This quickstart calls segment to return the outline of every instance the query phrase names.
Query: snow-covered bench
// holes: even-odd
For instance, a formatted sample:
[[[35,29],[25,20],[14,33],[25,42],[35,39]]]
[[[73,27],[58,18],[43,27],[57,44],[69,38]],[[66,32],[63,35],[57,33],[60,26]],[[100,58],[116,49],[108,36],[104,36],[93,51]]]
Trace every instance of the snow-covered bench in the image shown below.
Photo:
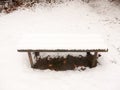
[[[26,34],[28,35],[23,35],[21,38],[20,42],[18,44],[18,52],[27,52],[28,54],[31,66],[32,68],[33,66],[33,62],[31,52],[94,52],[94,59],[92,63],[92,67],[96,66],[95,65],[95,63],[97,58],[98,52],[107,52],[108,50],[107,46],[106,46],[102,37],[100,36],[102,35],[94,34]]]

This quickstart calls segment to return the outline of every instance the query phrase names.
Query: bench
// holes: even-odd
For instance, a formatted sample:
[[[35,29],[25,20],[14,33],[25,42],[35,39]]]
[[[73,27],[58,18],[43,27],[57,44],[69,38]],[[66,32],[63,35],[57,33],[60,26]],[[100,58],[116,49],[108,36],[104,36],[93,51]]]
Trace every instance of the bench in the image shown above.
[[[96,62],[98,55],[99,52],[108,52],[108,49],[101,35],[97,34],[24,34],[26,35],[22,35],[22,37],[21,37],[19,42],[18,43],[18,47],[17,51],[20,52],[27,52],[28,54],[29,60],[32,68],[34,64],[33,63],[33,58],[31,53],[33,52],[35,53],[40,52],[38,53],[43,52],[93,52],[94,54],[94,59],[92,61],[92,67],[95,67]]]

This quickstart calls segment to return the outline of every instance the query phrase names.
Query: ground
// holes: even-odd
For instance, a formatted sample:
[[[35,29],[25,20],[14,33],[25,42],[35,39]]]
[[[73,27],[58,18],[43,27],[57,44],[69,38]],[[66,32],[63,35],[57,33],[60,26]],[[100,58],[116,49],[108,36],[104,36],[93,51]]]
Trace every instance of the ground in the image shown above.
[[[106,0],[107,1],[103,2],[105,0],[99,0],[99,2],[91,2],[88,4],[84,3],[81,1],[77,1],[67,2],[63,4],[55,5],[51,5],[53,6],[43,4],[41,5],[36,6],[36,8],[22,10],[20,9],[12,13],[6,15],[1,13],[0,18],[0,59],[0,90],[24,90],[22,89],[31,90],[74,90],[81,90],[79,89],[86,90],[102,90],[106,89],[111,90],[119,90],[120,88],[120,59],[119,61],[120,55],[120,19],[120,14],[119,5],[116,6],[116,3],[110,3]],[[84,71],[79,71],[78,69],[73,71],[70,70],[66,71],[61,71],[59,72],[47,70],[37,70],[30,68],[28,58],[26,53],[21,53],[17,52],[17,43],[20,39],[21,34],[25,34],[26,33],[81,33],[99,33],[103,35],[106,43],[108,45],[109,51],[108,53],[102,53],[102,57],[98,59],[100,63],[96,68],[89,69],[91,68],[88,68]]]

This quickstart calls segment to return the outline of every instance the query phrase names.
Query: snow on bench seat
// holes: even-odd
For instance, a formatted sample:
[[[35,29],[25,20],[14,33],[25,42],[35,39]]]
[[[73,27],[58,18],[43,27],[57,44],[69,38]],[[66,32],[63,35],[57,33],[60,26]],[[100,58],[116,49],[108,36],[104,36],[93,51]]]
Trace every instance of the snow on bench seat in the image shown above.
[[[44,52],[42,51],[51,52],[57,51],[60,52],[65,51],[72,52],[76,51],[74,52],[90,51],[93,52],[91,51],[107,52],[108,50],[107,46],[105,44],[103,39],[101,35],[97,34],[26,34],[22,36],[21,39],[18,44],[18,51],[20,52],[35,51],[39,51]]]

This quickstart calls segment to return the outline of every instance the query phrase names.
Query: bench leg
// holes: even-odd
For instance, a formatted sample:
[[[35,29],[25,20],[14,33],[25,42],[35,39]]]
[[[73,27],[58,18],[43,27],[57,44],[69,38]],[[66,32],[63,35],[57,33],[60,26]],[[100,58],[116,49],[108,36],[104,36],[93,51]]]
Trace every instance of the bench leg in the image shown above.
[[[40,53],[38,52],[34,52],[35,56],[34,54],[34,57],[37,62],[39,59]]]
[[[97,56],[98,52],[96,52],[95,51],[94,56],[92,63],[92,67],[95,67],[97,63]]]
[[[31,67],[33,67],[33,62],[31,52],[28,52],[29,62],[30,60]]]

